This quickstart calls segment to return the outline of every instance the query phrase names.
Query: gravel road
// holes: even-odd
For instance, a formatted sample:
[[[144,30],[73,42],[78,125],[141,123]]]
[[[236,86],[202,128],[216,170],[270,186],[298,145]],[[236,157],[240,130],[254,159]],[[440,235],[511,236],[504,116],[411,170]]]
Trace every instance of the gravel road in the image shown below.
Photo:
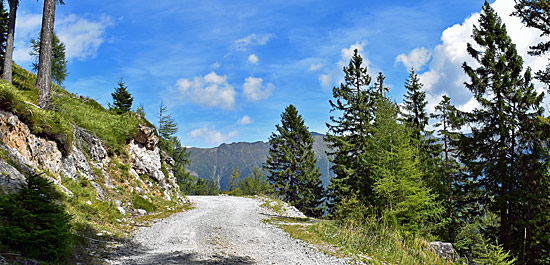
[[[291,238],[280,229],[272,225],[264,223],[262,219],[269,218],[269,214],[259,206],[261,202],[255,199],[225,196],[188,196],[194,204],[195,209],[176,214],[166,219],[156,222],[150,227],[143,227],[137,230],[130,243],[119,249],[117,253],[107,262],[113,264],[305,264],[347,264],[344,260],[331,257],[317,251],[310,245],[302,241]]]

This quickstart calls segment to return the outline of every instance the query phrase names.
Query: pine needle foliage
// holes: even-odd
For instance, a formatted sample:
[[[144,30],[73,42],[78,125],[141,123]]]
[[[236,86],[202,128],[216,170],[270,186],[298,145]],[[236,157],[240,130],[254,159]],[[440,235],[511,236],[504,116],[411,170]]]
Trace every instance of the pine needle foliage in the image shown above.
[[[319,170],[316,166],[316,161],[313,150],[313,138],[305,125],[301,115],[299,115],[297,110],[293,105],[289,105],[281,115],[281,124],[276,126],[276,132],[272,133],[269,139],[270,148],[269,155],[263,168],[268,172],[268,179],[276,191],[282,196],[283,200],[290,203],[309,216],[319,216],[323,214],[324,190],[320,178],[321,174]]]
[[[499,215],[500,221],[498,240],[506,251],[512,251],[513,255],[526,257],[526,263],[544,259],[548,260],[549,253],[544,251],[550,249],[550,230],[539,229],[548,226],[550,203],[550,178],[548,166],[550,159],[543,135],[539,117],[543,114],[542,100],[545,94],[536,92],[531,80],[531,69],[523,70],[523,61],[507,33],[506,28],[499,17],[489,4],[485,2],[479,20],[479,26],[475,26],[472,35],[479,49],[468,43],[467,52],[480,64],[476,69],[464,62],[463,68],[471,81],[465,84],[481,105],[467,115],[472,134],[461,139],[460,148],[461,161],[468,169],[469,177],[475,180],[480,189],[484,191],[484,199],[480,202]],[[530,231],[527,237],[524,236],[526,230]]]

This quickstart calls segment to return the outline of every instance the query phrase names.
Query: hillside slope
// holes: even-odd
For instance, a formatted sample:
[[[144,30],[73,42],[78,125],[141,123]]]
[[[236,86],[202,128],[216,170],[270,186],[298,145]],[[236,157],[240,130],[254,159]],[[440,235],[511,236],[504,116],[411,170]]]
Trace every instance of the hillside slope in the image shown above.
[[[189,148],[191,164],[188,167],[192,174],[201,178],[213,181],[219,185],[223,191],[229,189],[229,177],[231,176],[233,169],[238,168],[241,173],[241,178],[244,178],[251,174],[254,167],[261,168],[267,158],[269,150],[269,144],[265,142],[260,141],[252,143],[244,142],[224,144],[214,148]],[[321,134],[313,133],[314,143],[313,147],[317,161],[317,167],[321,170],[323,185],[328,185],[330,181],[330,163],[326,153],[329,149]]]
[[[26,185],[26,176],[32,174],[40,174],[52,182],[61,195],[60,200],[67,212],[72,215],[73,233],[82,237],[82,242],[103,242],[94,240],[107,234],[121,236],[128,232],[133,225],[135,217],[152,212],[161,213],[183,207],[185,203],[171,169],[173,159],[164,156],[158,145],[159,140],[155,129],[147,120],[134,113],[117,114],[106,109],[92,99],[69,93],[59,86],[52,86],[52,110],[43,110],[36,107],[38,93],[34,87],[35,75],[15,65],[12,84],[0,80],[0,194],[16,193]],[[92,251],[82,250],[71,262],[95,263],[89,259],[82,261]],[[75,251],[84,246],[77,244]]]

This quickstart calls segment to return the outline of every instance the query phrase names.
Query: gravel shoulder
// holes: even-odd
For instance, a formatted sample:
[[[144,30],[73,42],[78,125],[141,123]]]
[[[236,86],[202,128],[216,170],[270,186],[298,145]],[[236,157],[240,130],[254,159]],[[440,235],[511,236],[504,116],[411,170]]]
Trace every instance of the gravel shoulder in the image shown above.
[[[135,231],[134,235],[128,243],[118,249],[106,263],[111,264],[305,264],[347,264],[343,260],[323,254],[307,243],[290,237],[280,229],[261,220],[271,217],[271,212],[260,207],[262,202],[258,199],[224,196],[188,196],[195,208],[156,222],[149,227],[142,227]]]

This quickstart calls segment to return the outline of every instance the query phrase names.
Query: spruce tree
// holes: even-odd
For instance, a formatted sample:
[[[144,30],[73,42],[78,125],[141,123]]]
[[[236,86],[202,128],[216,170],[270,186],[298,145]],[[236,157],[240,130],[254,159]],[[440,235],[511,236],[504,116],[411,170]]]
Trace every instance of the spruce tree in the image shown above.
[[[539,116],[543,115],[542,101],[544,94],[536,92],[532,83],[530,69],[523,71],[523,61],[507,33],[506,28],[500,18],[486,1],[479,19],[479,27],[475,25],[472,36],[478,46],[478,50],[468,43],[467,51],[480,65],[474,69],[465,62],[462,67],[470,79],[466,86],[481,106],[467,115],[472,133],[460,140],[460,161],[468,168],[469,178],[477,180],[477,184],[484,192],[483,204],[501,217],[497,243],[503,244],[504,249],[512,251],[518,257],[526,258],[522,262],[530,264],[550,260],[547,250],[550,249],[550,232],[548,228],[550,197],[548,163],[548,149],[545,144],[546,140],[542,138]]]
[[[51,63],[51,70],[52,78],[58,85],[62,85],[68,74],[67,71],[67,62],[65,54],[65,45],[59,39],[54,32],[53,37]],[[40,48],[40,38],[37,39],[31,39],[31,49],[32,49],[29,53],[34,60],[32,64],[34,72],[38,71],[38,60]]]
[[[311,216],[320,216],[323,212],[323,207],[324,195],[322,183],[320,179],[321,174],[319,170],[316,166],[316,161],[313,150],[313,138],[305,125],[301,115],[299,115],[297,110],[293,105],[289,105],[281,115],[281,124],[276,126],[276,132],[272,133],[269,139],[270,148],[268,157],[264,167],[268,174],[268,179],[276,191],[282,196],[283,200],[292,204],[305,214]]]
[[[516,10],[513,15],[520,17],[523,23],[530,27],[536,28],[542,31],[540,37],[550,36],[550,2],[547,0],[517,0],[515,7]],[[530,55],[541,56],[547,54],[550,50],[550,41],[543,41],[531,47]],[[536,78],[547,85],[547,88],[550,92],[550,58],[545,70],[539,70],[536,74]]]
[[[368,155],[369,139],[372,135],[372,123],[375,115],[374,108],[377,97],[373,87],[369,87],[372,78],[367,74],[367,68],[363,66],[363,60],[356,50],[348,65],[343,70],[345,74],[344,82],[338,87],[333,87],[333,95],[334,99],[329,101],[332,112],[336,111],[340,116],[330,116],[331,123],[327,123],[328,131],[326,139],[332,151],[328,153],[333,164],[331,169],[334,174],[329,187],[329,202],[330,210],[344,198],[354,196],[366,205],[372,204],[374,197],[374,189],[373,185],[375,181],[364,157]]]
[[[5,56],[3,62],[3,66],[2,79],[11,83],[12,81],[12,71],[13,55],[14,43],[15,29],[16,17],[19,0],[8,0],[9,6],[9,11],[7,29],[7,34]]]
[[[116,113],[120,114],[130,112],[133,100],[133,98],[129,92],[127,90],[127,86],[126,88],[125,84],[121,78],[118,83],[118,87],[115,88],[115,92],[111,93],[113,99],[113,103],[114,104],[110,105],[110,109],[115,111]]]
[[[431,114],[431,117],[437,119],[437,122],[433,124],[435,128],[439,128],[437,131],[443,143],[442,156],[442,160],[436,173],[441,174],[443,185],[439,191],[444,199],[446,207],[446,214],[442,225],[445,226],[440,234],[447,241],[454,242],[457,232],[458,225],[457,210],[457,197],[460,190],[457,185],[461,184],[459,177],[459,172],[460,166],[457,160],[457,142],[460,135],[460,129],[463,124],[460,113],[451,103],[451,98],[443,94],[443,98],[435,108],[435,113]]]
[[[423,85],[420,81],[417,74],[415,73],[414,69],[411,68],[408,78],[405,83],[406,93],[404,97],[403,108],[403,120],[412,128],[413,132],[413,136],[415,140],[420,141],[422,140],[422,135],[425,131],[425,127],[428,125],[429,117],[426,111],[426,106],[427,104],[425,91],[421,90]]]

